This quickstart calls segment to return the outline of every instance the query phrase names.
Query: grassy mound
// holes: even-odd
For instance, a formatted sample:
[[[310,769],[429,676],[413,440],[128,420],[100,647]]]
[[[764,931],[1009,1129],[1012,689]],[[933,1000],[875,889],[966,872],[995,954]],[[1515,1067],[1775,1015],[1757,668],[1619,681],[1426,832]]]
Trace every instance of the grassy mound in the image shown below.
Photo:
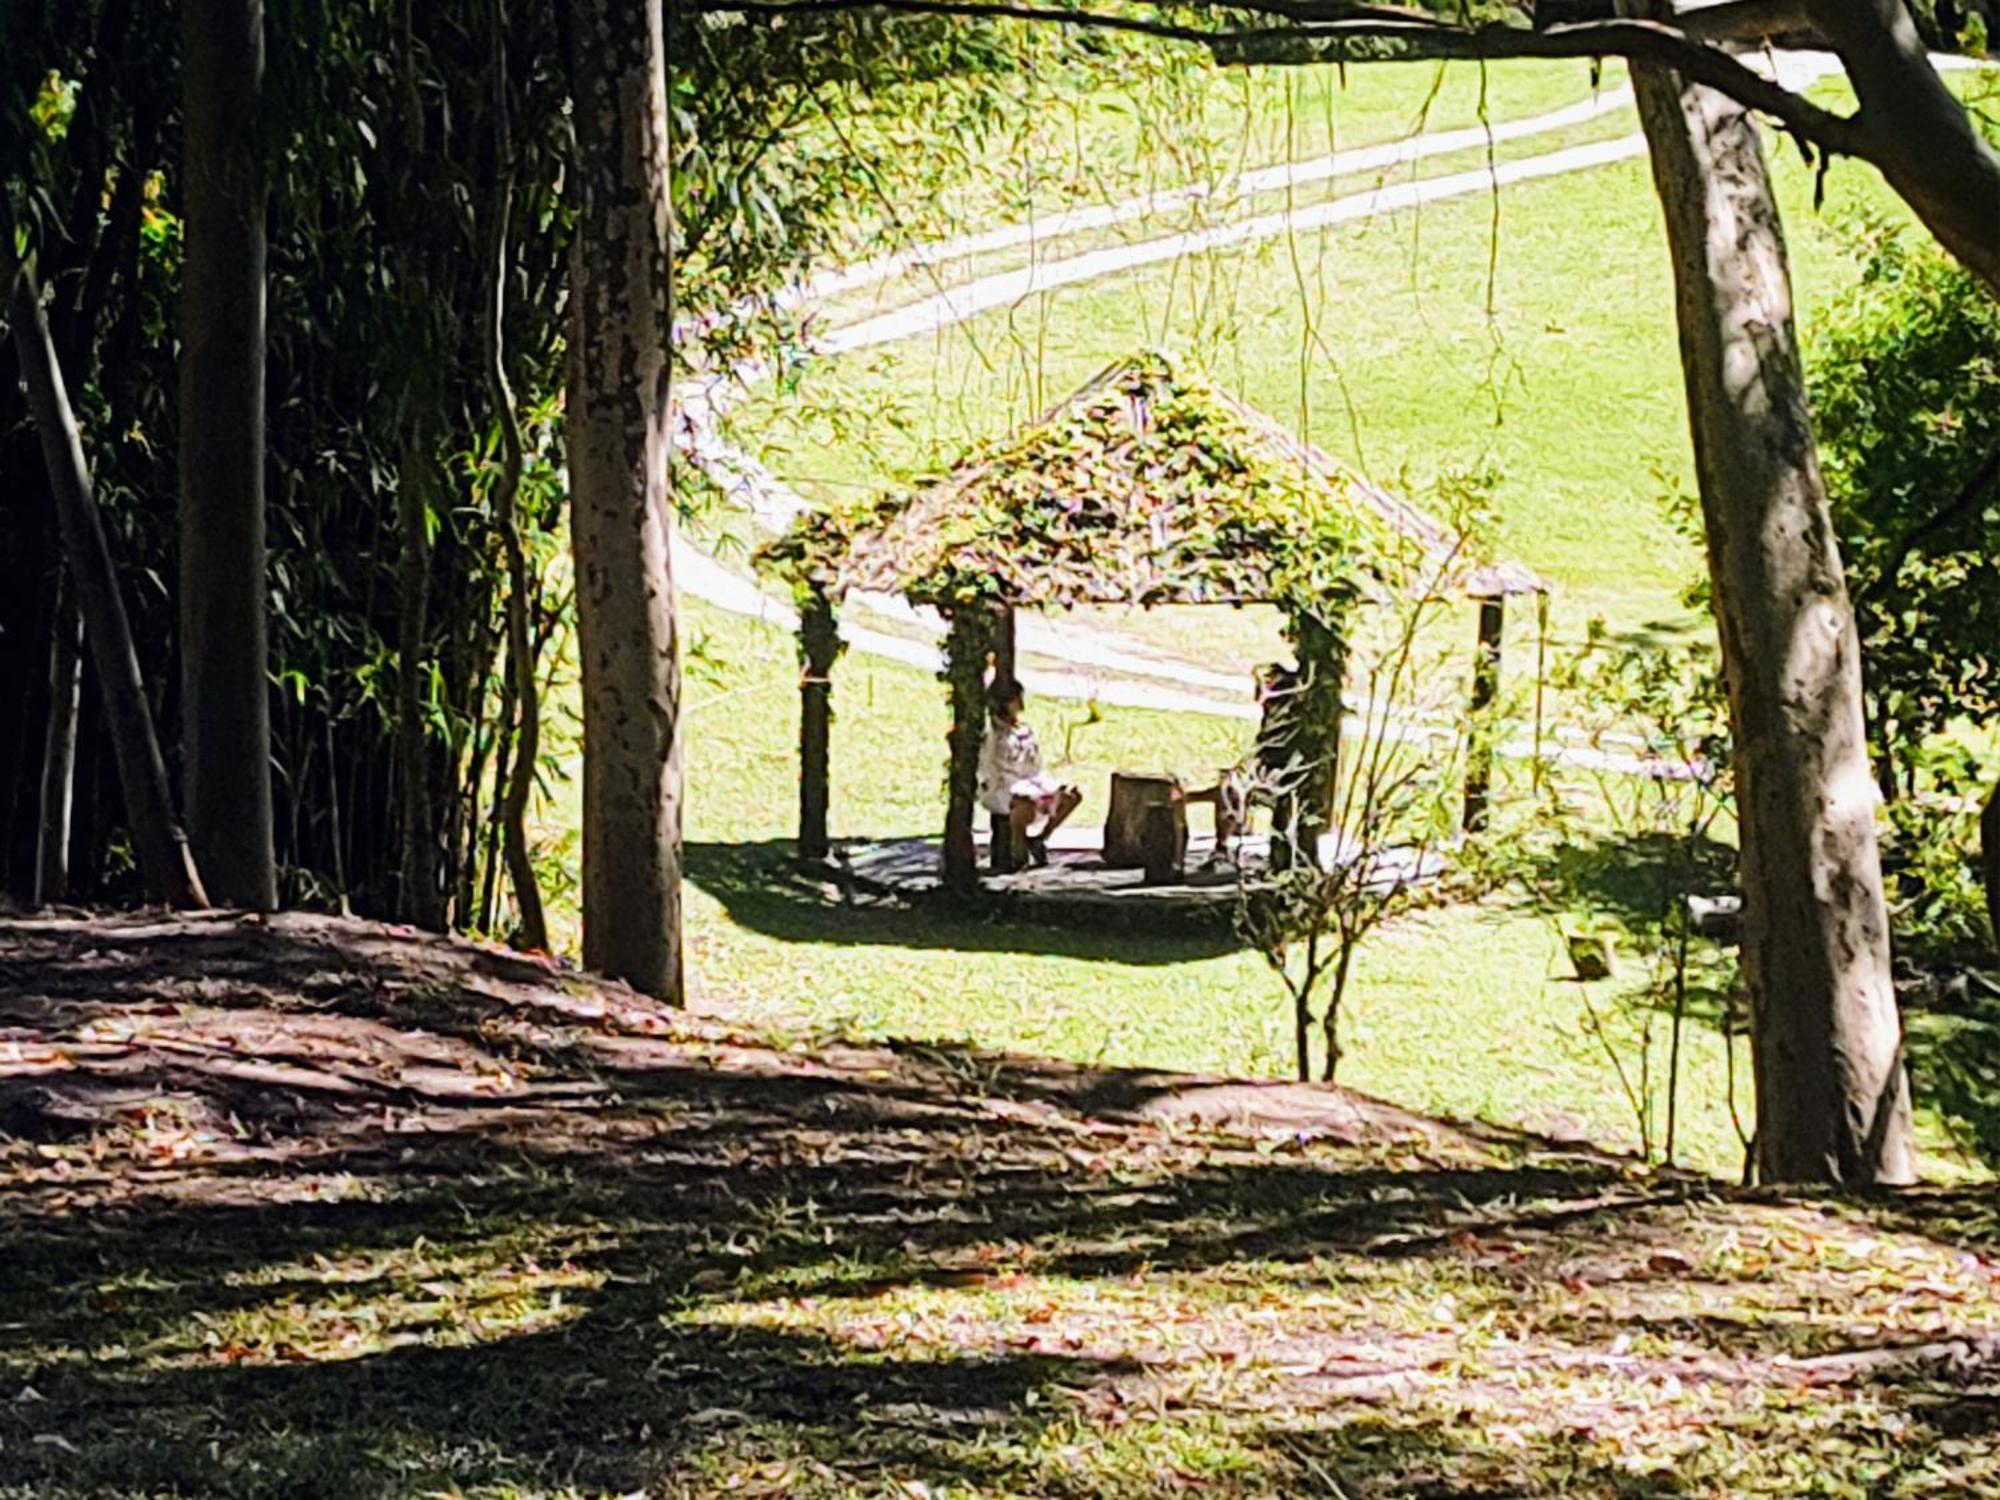
[[[2000,1482],[1993,1379],[2000,1336],[2000,1227],[1990,1198],[1926,1193],[1848,1203],[1779,1204],[1538,1139],[1429,1121],[1346,1092],[1063,1065],[949,1047],[805,1041],[676,1015],[564,969],[469,944],[338,919],[137,918],[0,924],[0,1220],[9,1273],[0,1284],[0,1494],[26,1496],[761,1494],[1535,1494],[1971,1493]]]

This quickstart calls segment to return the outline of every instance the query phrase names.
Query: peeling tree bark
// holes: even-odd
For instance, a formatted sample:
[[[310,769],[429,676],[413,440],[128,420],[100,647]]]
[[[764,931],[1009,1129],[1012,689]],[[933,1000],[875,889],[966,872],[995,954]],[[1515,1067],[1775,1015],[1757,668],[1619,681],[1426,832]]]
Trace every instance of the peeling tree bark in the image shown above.
[[[1673,260],[1682,361],[1736,749],[1744,895],[1744,963],[1751,991],[1758,1116],[1754,1158],[1761,1178],[1774,1182],[1904,1182],[1912,1178],[1909,1109],[1876,840],[1876,793],[1865,750],[1858,643],[1820,471],[1796,344],[1786,255],[1757,129],[1741,105],[1655,65],[1637,64],[1633,72]]]
[[[257,139],[263,56],[261,0],[184,0],[186,243],[182,290],[179,573],[184,809],[196,859],[216,897],[230,905],[266,910],[277,907],[272,801],[266,628],[265,449],[265,206]]]
[[[682,999],[680,670],[670,553],[671,499],[667,486],[670,299],[670,249],[663,22],[661,6],[620,0],[571,0],[571,62],[579,213],[572,255],[570,369],[567,399],[567,438],[584,707],[583,940],[585,964],[672,1003]]]

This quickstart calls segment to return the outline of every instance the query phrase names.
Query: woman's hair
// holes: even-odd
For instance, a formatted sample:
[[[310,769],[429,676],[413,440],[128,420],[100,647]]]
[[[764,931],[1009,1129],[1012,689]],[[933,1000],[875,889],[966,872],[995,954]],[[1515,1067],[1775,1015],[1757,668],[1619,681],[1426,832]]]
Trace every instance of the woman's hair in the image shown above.
[[[987,708],[990,717],[997,722],[1003,720],[1014,706],[1024,700],[1024,694],[1019,682],[1010,677],[997,677],[989,684],[987,692]]]

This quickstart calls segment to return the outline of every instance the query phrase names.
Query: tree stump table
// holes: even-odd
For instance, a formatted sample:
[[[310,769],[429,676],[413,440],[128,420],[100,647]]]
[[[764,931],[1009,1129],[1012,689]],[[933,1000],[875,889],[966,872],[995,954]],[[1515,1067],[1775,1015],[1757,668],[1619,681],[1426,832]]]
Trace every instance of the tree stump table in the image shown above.
[[[1147,882],[1156,884],[1182,878],[1187,840],[1186,806],[1182,786],[1173,777],[1119,772],[1112,775],[1109,811],[1104,830],[1103,861],[1112,868],[1143,867]]]

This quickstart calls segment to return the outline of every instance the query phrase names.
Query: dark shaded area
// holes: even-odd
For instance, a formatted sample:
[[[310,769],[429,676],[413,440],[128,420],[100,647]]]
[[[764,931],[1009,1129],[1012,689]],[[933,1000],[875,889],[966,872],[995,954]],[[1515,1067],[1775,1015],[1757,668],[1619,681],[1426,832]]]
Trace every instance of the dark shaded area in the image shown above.
[[[1708,837],[1693,844],[1673,835],[1648,831],[1635,835],[1607,835],[1573,843],[1558,853],[1546,875],[1550,894],[1578,910],[1611,920],[1630,931],[1658,927],[1669,904],[1669,894],[1684,890],[1711,897],[1735,892],[1737,852],[1734,847]]]
[[[1149,967],[1201,960],[1239,948],[1226,922],[1191,922],[1185,918],[1113,920],[1094,910],[1087,920],[1063,924],[1039,918],[996,897],[970,898],[943,891],[917,902],[881,897],[840,876],[837,865],[827,874],[799,866],[789,839],[738,843],[690,843],[685,850],[687,877],[723,904],[734,922],[785,941],[955,950],[969,953],[1018,952]]]
[[[1965,1152],[1991,1165],[2000,1163],[2000,991],[1978,974],[1961,971],[1899,987],[1906,1031],[1905,1040],[1914,1101],[1937,1111],[1956,1142]]]
[[[1367,1329],[1287,1330],[1275,1358],[1337,1374],[1297,1375],[1275,1409],[1230,1414],[1236,1454],[1215,1474],[1132,1469],[1124,1480],[1046,1458],[1079,1415],[1108,1444],[1132,1421],[1176,1421],[1172,1374],[1052,1326],[1046,1339],[850,1342],[770,1313],[922,1286],[1004,1296],[1019,1272],[1113,1289],[1181,1276],[1217,1295],[1440,1277],[1461,1293],[1522,1298],[1567,1275],[1625,1284],[1641,1302],[1556,1331],[1577,1350],[1652,1331],[1642,1298],[1687,1269],[1658,1259],[1729,1196],[1695,1178],[1631,1179],[1625,1163],[1519,1136],[1475,1135],[1338,1091],[1097,1070],[937,1046],[776,1048],[535,961],[353,922],[215,919],[0,925],[0,1238],[8,1248],[0,1305],[0,1495],[363,1496],[499,1487],[712,1494],[732,1475],[750,1493],[878,1493],[903,1480],[1036,1494],[1677,1495],[1710,1487],[1621,1471],[1583,1437],[1509,1441],[1392,1398],[1396,1379],[1465,1357],[1451,1335],[1419,1335],[1386,1364]],[[1885,1228],[1957,1224],[1952,1243],[1992,1245],[1997,1215],[1982,1194],[1866,1200]],[[1809,1308],[1681,1331],[1723,1362],[1797,1353]],[[1935,1418],[1940,1433],[1983,1432],[1976,1385],[1961,1382]],[[1912,1407],[1905,1442],[1919,1453],[1930,1417]]]

